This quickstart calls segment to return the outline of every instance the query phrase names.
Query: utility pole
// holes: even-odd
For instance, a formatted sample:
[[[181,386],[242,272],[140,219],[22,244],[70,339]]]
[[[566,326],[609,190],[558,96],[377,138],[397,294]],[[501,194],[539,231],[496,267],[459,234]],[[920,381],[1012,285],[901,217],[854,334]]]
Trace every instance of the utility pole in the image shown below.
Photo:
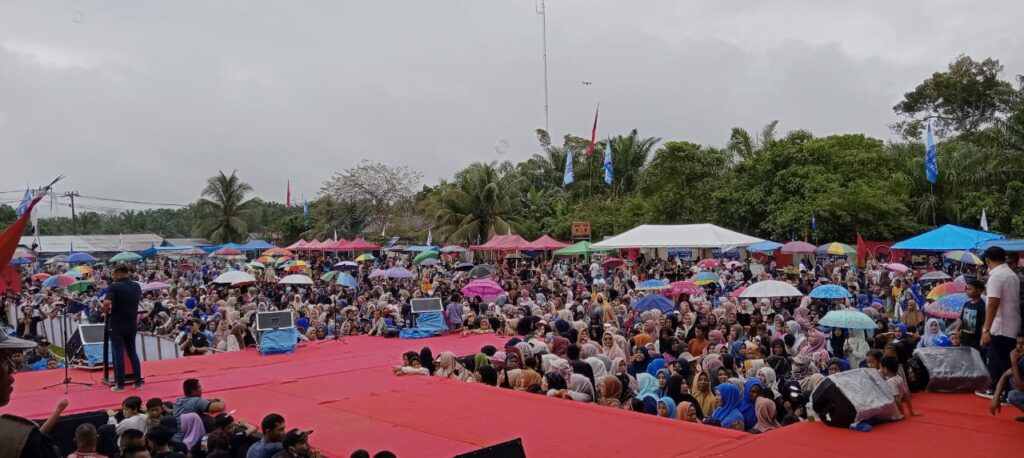
[[[69,191],[64,194],[64,196],[70,198],[70,204],[72,215],[72,232],[75,233],[77,225],[77,220],[75,206],[75,198],[81,195],[76,191]]]
[[[546,28],[546,9],[545,0],[539,0],[539,3],[535,4],[536,13],[542,17],[543,68],[544,84],[544,97],[545,101],[544,105],[545,117],[545,129],[550,135],[549,116],[548,80],[548,66],[547,51]]]

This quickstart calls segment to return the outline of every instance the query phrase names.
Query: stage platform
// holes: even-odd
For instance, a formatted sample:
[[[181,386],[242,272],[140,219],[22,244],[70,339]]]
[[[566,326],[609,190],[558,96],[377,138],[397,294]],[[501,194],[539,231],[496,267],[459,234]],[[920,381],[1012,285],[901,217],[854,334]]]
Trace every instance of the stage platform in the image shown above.
[[[403,352],[429,346],[435,355],[448,350],[460,355],[474,353],[485,344],[501,345],[506,339],[479,335],[466,337],[452,336],[413,340],[360,337],[306,344],[290,355],[261,356],[252,351],[144,363],[146,386],[140,392],[114,393],[98,383],[90,388],[73,386],[66,397],[71,402],[67,414],[117,407],[126,395],[172,400],[180,395],[183,379],[200,378],[207,397],[220,397],[237,416],[256,423],[269,411],[285,415],[287,426],[315,430],[310,442],[331,457],[347,457],[354,449],[391,450],[401,457],[447,457],[521,437],[528,457],[588,457],[623,456],[652,457],[755,456],[760,457],[809,456],[859,457],[876,452],[882,454],[1004,457],[1019,456],[1024,448],[1024,423],[1015,423],[1016,408],[1006,406],[998,417],[989,416],[986,400],[972,395],[918,394],[913,403],[924,416],[878,427],[868,434],[828,427],[820,423],[803,423],[758,436],[486,386],[418,376],[395,377],[389,369],[400,361]],[[56,402],[65,397],[62,387],[45,390],[41,387],[63,380],[63,370],[17,374],[12,403],[1,411],[39,419],[47,417]],[[98,382],[101,373],[75,370],[73,380]]]

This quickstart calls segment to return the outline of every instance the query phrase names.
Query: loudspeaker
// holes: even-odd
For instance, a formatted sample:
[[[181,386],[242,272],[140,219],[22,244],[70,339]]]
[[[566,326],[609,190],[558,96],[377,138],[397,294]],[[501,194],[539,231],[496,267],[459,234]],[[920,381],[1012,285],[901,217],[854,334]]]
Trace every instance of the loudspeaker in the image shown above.
[[[527,458],[524,450],[521,438],[512,440],[494,445],[464,454],[458,455],[454,458]]]
[[[889,419],[900,415],[894,400],[894,395],[885,383],[879,372],[873,369],[863,368],[838,373],[825,378],[811,394],[812,407],[819,418],[828,425],[846,428],[851,425],[870,418]]]
[[[913,366],[920,366],[925,370],[915,371],[920,385],[929,391],[950,392],[970,392],[988,388],[991,383],[990,374],[978,351],[970,347],[926,347],[915,350],[912,358]]]
[[[81,324],[68,339],[65,349],[69,363],[75,366],[81,366],[89,368],[94,368],[102,365],[103,361],[103,342],[104,324]],[[128,370],[130,373],[130,364]]]

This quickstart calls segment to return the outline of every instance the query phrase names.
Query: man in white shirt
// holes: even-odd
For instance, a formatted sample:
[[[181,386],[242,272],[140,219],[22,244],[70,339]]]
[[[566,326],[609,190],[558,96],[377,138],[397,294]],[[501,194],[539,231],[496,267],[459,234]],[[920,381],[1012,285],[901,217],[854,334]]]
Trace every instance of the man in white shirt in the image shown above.
[[[988,362],[993,388],[1004,372],[1011,367],[1010,353],[1015,347],[1015,338],[1021,327],[1020,300],[1019,296],[1020,280],[1006,263],[1006,253],[1003,248],[996,246],[986,249],[983,255],[988,269],[986,319],[982,330],[981,343],[982,347],[987,347]],[[991,396],[992,388],[986,392],[980,392],[977,394],[987,397]]]
[[[124,419],[118,423],[115,416],[117,412],[113,409],[107,410],[109,425],[114,425],[116,430],[116,435],[119,439],[127,430],[132,429],[138,430],[144,434],[147,432],[148,424],[147,420],[148,416],[142,409],[142,399],[137,396],[132,396],[125,399],[122,403],[122,412]]]

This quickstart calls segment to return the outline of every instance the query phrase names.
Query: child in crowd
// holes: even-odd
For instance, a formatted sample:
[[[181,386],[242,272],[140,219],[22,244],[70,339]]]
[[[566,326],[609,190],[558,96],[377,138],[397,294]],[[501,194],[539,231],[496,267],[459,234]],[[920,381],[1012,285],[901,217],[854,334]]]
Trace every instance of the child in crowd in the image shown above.
[[[920,416],[920,413],[915,412],[911,400],[911,394],[904,379],[899,374],[899,362],[896,357],[888,356],[883,356],[879,362],[881,367],[880,371],[890,389],[893,393],[896,404],[902,419],[908,411],[911,416]],[[906,404],[906,410],[904,410],[903,404]]]

